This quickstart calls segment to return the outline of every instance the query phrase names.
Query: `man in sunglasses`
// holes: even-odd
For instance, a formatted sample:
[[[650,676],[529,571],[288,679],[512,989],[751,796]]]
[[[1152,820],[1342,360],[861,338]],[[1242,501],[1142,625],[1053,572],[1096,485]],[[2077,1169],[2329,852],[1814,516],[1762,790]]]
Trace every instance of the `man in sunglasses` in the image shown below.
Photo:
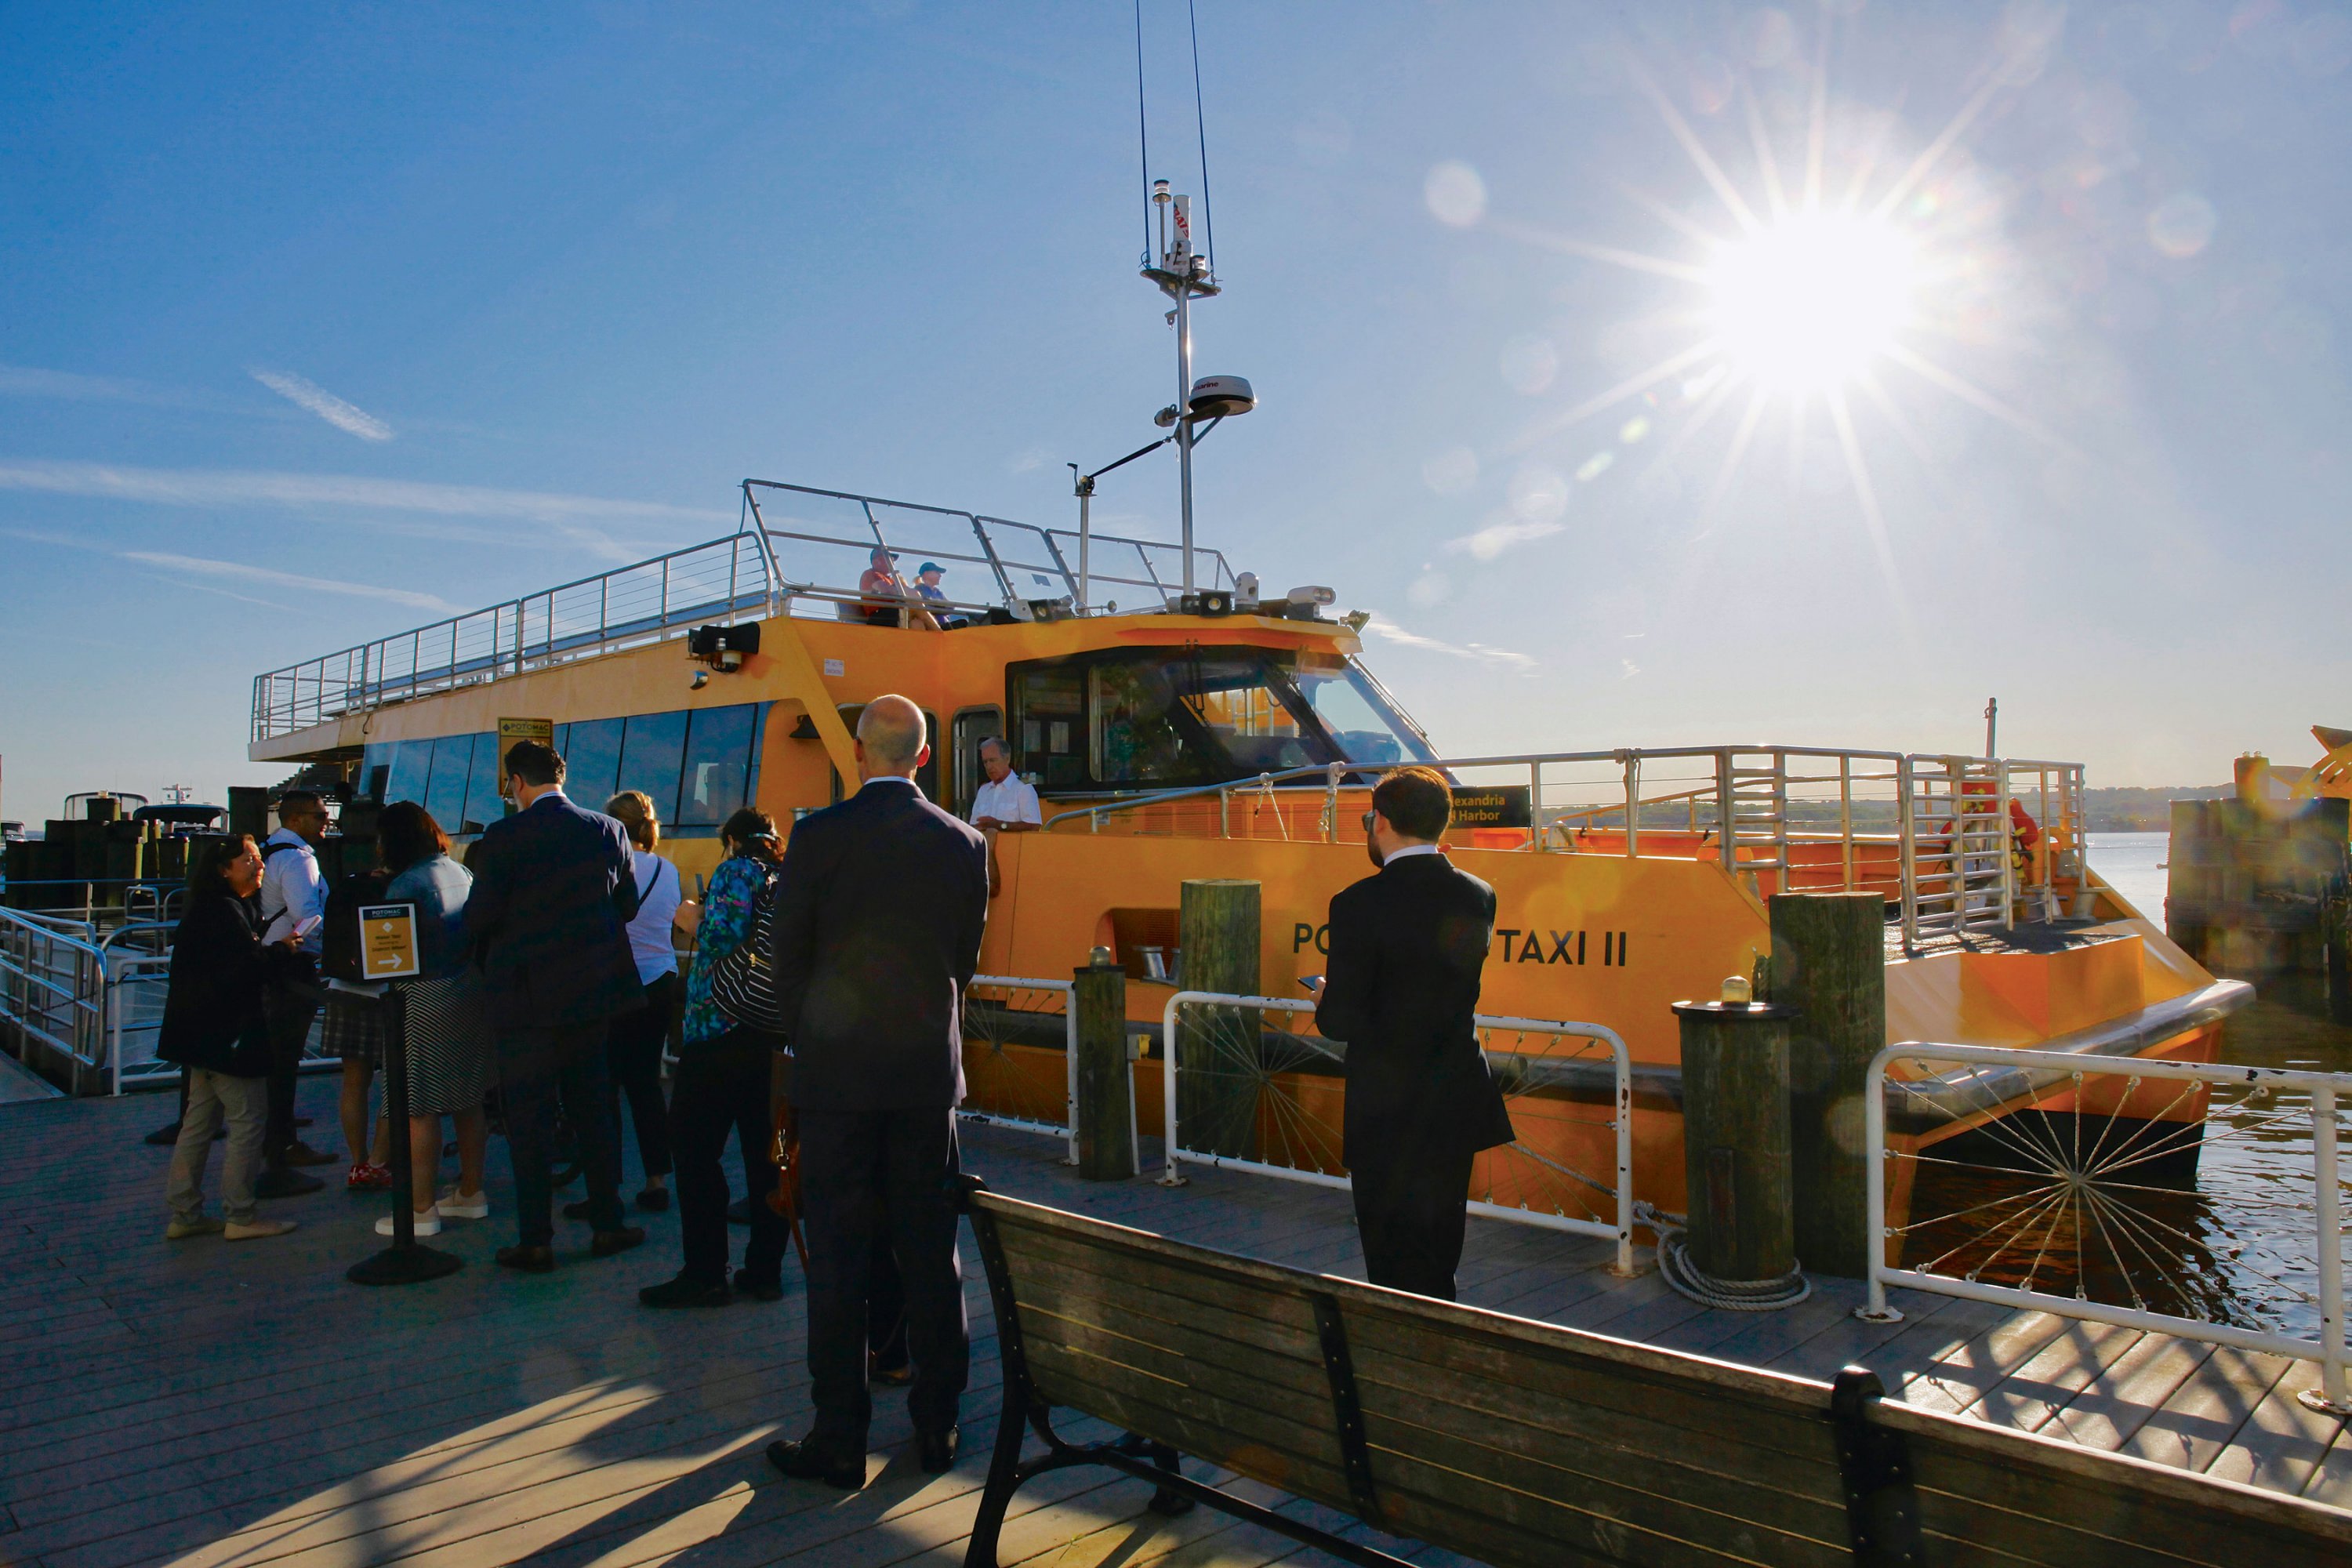
[[[1329,962],[1316,1016],[1320,1034],[1346,1043],[1343,1158],[1349,1168],[1367,1279],[1374,1284],[1451,1300],[1465,1236],[1468,1186],[1475,1153],[1513,1141],[1510,1119],[1479,1047],[1474,1018],[1496,906],[1491,887],[1451,865],[1439,844],[1451,820],[1451,792],[1442,774],[1413,765],[1388,773],[1375,789],[1364,822],[1370,855],[1380,871],[1335,895],[1329,908]]]

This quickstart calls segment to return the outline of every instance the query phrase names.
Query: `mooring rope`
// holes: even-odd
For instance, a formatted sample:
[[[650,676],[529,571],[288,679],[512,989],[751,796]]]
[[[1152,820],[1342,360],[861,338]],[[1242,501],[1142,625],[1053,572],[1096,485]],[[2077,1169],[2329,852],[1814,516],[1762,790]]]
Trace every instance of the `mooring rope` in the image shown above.
[[[1740,1311],[1777,1310],[1808,1300],[1811,1286],[1797,1267],[1780,1278],[1759,1280],[1722,1280],[1705,1273],[1691,1258],[1682,1239],[1686,1230],[1686,1217],[1667,1214],[1644,1202],[1634,1204],[1635,1219],[1657,1234],[1660,1272],[1671,1288],[1686,1298],[1712,1309]]]

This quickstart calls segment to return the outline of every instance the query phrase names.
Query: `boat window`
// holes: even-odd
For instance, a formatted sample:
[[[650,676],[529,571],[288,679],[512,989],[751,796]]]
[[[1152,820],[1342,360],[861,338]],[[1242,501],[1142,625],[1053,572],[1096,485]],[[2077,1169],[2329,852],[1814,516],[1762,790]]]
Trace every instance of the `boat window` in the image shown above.
[[[614,718],[570,723],[562,754],[566,764],[565,791],[569,797],[590,809],[598,809],[615,792],[625,720]]]
[[[757,705],[746,705],[693,710],[686,741],[677,821],[683,825],[719,826],[748,800]]]
[[[1118,651],[1014,668],[1010,672],[1018,767],[1041,774],[1046,790],[1180,786],[1226,781],[1339,762],[1391,763],[1426,753],[1344,658],[1248,647]]]
[[[1432,754],[1350,662],[1334,656],[1300,655],[1293,673],[1301,692],[1350,762],[1381,763],[1430,760]]]
[[[409,740],[394,743],[383,798],[384,805],[404,800],[423,803],[427,791],[435,742],[430,740]]]
[[[465,804],[458,824],[442,823],[446,830],[454,834],[461,832],[472,833],[504,816],[506,806],[501,795],[503,760],[499,748],[499,738],[495,732],[478,733],[474,739],[474,760]]]
[[[962,710],[955,714],[952,726],[952,809],[959,816],[969,818],[983,775],[978,753],[981,742],[992,737],[1003,737],[1003,710],[994,706]]]
[[[445,736],[432,742],[433,763],[429,782],[421,804],[446,833],[458,831],[467,797],[476,736],[470,734]]]
[[[632,716],[626,721],[616,784],[602,797],[577,797],[593,808],[599,808],[611,794],[629,790],[642,791],[651,798],[660,821],[677,821],[680,771],[684,755],[688,715],[684,710],[671,712]]]

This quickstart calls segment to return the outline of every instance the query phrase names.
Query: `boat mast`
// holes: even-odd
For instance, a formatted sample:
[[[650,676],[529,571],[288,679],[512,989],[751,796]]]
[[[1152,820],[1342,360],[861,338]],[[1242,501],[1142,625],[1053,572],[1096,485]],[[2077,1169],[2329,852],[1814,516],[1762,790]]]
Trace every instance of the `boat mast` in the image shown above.
[[[1220,291],[1204,258],[1192,247],[1190,196],[1171,194],[1167,180],[1153,181],[1151,199],[1160,211],[1160,255],[1155,265],[1149,257],[1140,273],[1176,302],[1169,319],[1176,329],[1179,380],[1177,401],[1161,416],[1163,424],[1172,420],[1179,451],[1182,569],[1182,592],[1189,596],[1196,592],[1193,544],[1192,453],[1194,439],[1189,303],[1192,297],[1213,297]]]

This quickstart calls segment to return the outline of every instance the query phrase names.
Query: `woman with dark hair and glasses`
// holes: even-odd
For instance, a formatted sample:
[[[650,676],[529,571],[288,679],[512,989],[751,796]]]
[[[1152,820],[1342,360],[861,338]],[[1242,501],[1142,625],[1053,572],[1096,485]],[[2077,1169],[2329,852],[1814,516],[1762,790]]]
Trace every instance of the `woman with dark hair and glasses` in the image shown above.
[[[434,817],[419,804],[404,801],[387,805],[377,822],[379,855],[390,877],[383,901],[415,905],[421,974],[404,984],[404,1037],[407,1067],[413,1211],[417,1236],[437,1235],[444,1219],[484,1219],[489,1214],[482,1176],[488,1129],[483,1102],[494,1075],[494,1039],[478,975],[471,965],[462,932],[464,910],[473,885],[470,873],[448,855],[449,840]],[[458,1184],[436,1200],[442,1119],[446,1114],[455,1121],[459,1163]],[[378,1220],[378,1234],[393,1234],[393,1215]]]
[[[258,1218],[255,1190],[267,1123],[270,1042],[262,997],[268,966],[257,899],[263,877],[263,862],[251,836],[242,835],[205,842],[193,875],[187,909],[174,931],[158,1056],[183,1068],[188,1099],[166,1184],[169,1240],[218,1233],[232,1241],[278,1237],[297,1228],[293,1222]],[[201,1184],[211,1144],[225,1118],[228,1131],[221,1218],[205,1215]],[[280,944],[290,952],[298,938]]]

